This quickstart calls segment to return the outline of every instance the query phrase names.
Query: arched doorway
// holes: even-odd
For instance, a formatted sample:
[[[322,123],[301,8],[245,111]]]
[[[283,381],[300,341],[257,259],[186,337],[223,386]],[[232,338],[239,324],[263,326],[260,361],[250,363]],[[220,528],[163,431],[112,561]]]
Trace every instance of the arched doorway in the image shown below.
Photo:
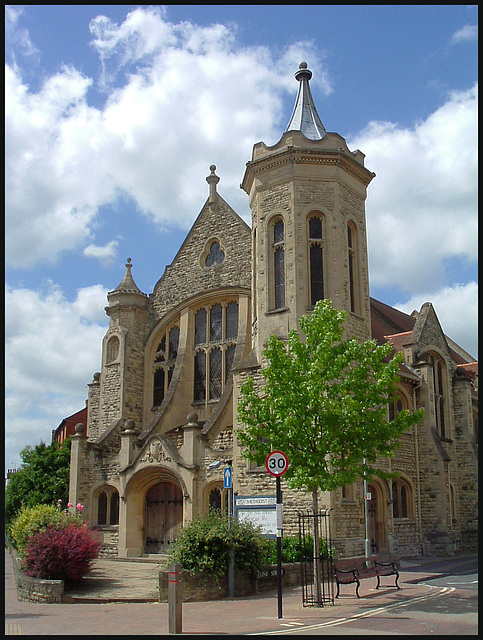
[[[170,481],[161,481],[153,486],[147,491],[145,501],[145,553],[160,553],[167,552],[176,538],[177,532],[183,521],[183,495],[180,486]]]
[[[384,503],[382,490],[378,483],[369,484],[368,488],[371,498],[368,502],[368,528],[371,553],[375,554],[385,551],[386,547],[386,540],[384,520]]]

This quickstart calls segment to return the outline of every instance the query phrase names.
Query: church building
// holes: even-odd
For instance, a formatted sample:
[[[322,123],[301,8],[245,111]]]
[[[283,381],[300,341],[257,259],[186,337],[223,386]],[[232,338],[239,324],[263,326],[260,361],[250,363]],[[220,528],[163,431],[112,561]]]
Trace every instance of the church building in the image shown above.
[[[88,424],[78,424],[72,442],[69,502],[83,504],[90,524],[96,526],[103,540],[102,554],[127,558],[166,553],[181,527],[212,508],[227,509],[223,470],[232,466],[233,492],[238,496],[274,496],[275,478],[243,457],[235,433],[240,428],[236,409],[242,383],[250,376],[262,385],[262,352],[271,333],[283,339],[320,299],[329,298],[338,309],[347,311],[346,336],[388,342],[404,354],[395,400],[387,408],[389,418],[402,409],[425,408],[425,419],[402,436],[401,446],[393,458],[381,460],[381,468],[399,473],[393,481],[374,479],[369,484],[368,526],[373,550],[404,555],[452,554],[459,550],[477,548],[477,362],[446,335],[430,302],[408,315],[370,297],[365,205],[366,189],[375,176],[366,166],[363,152],[350,150],[342,136],[326,131],[314,105],[309,83],[312,74],[302,62],[294,76],[299,84],[293,115],[279,142],[272,146],[257,142],[240,185],[249,197],[253,225],[248,226],[219,193],[216,167],[212,165],[207,179],[209,196],[174,259],[149,295],[138,289],[128,257],[124,279],[107,295],[109,327],[102,343],[102,365],[88,386]],[[339,556],[364,554],[365,521],[363,482],[318,495],[320,505],[330,510],[332,540]],[[285,535],[298,532],[298,512],[311,508],[311,493],[291,490],[282,479]]]

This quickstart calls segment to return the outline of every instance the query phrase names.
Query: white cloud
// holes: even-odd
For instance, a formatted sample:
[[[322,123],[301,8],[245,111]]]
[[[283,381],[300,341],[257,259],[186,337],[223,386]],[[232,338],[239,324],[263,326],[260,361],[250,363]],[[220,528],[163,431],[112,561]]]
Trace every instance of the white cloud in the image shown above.
[[[398,309],[409,314],[414,310],[419,311],[424,302],[431,302],[435,310],[443,330],[450,338],[476,358],[478,357],[478,342],[477,338],[478,316],[478,285],[475,281],[464,285],[460,284],[444,288],[439,292],[428,294],[419,294],[414,296],[407,302],[393,305]]]
[[[98,246],[91,244],[86,247],[83,252],[84,256],[94,258],[99,260],[102,265],[107,266],[113,263],[114,260],[117,256],[117,250],[119,243],[116,239],[103,246]]]
[[[107,169],[110,160],[101,153],[102,142],[101,113],[86,106],[85,95],[92,82],[73,69],[67,68],[47,80],[38,94],[30,93],[17,73],[7,65],[5,82],[6,108],[6,263],[15,267],[29,267],[40,261],[54,261],[60,251],[74,248],[88,236],[90,226],[99,206],[113,198],[114,185]]]
[[[203,27],[184,22],[176,25],[164,20],[162,10],[136,8],[120,26],[101,16],[91,22],[92,44],[104,66],[103,82],[108,93],[103,108],[90,107],[87,96],[93,81],[68,66],[46,80],[37,94],[31,91],[16,68],[6,66],[6,264],[25,269],[43,261],[54,262],[61,252],[79,248],[92,235],[101,205],[113,204],[122,193],[133,198],[140,211],[162,226],[190,227],[207,195],[205,178],[211,163],[216,164],[222,181],[220,191],[241,215],[249,216],[246,197],[240,190],[240,167],[244,167],[254,141],[261,139],[272,145],[279,137],[282,93],[295,91],[293,73],[296,64],[287,65],[288,60],[308,58],[323,90],[330,92],[330,83],[313,43],[296,43],[277,57],[266,47],[241,47],[237,42],[234,28],[218,25]]]
[[[19,28],[18,25],[19,18],[23,12],[22,6],[16,5],[5,5],[5,46],[6,56],[11,58],[14,65],[17,64],[16,50],[23,56],[25,56],[31,60],[33,58],[37,59],[39,52],[31,41],[28,30]]]
[[[371,284],[383,287],[398,286],[409,293],[427,292],[434,293],[447,283],[444,265],[445,260],[455,258],[477,262],[477,120],[478,86],[467,91],[450,93],[446,103],[425,120],[418,123],[412,128],[404,129],[393,123],[372,122],[348,146],[362,149],[368,158],[366,166],[377,174],[368,189],[367,221]]]
[[[100,346],[108,324],[108,316],[100,314],[106,303],[107,291],[99,285],[79,290],[75,301],[69,304],[58,287],[53,286],[46,294],[26,289],[16,289],[6,288],[5,306],[6,312],[6,463],[16,460],[19,451],[28,444],[37,444],[41,438],[49,443],[52,429],[56,428],[63,418],[83,408],[87,394],[87,384],[100,366]]]
[[[464,42],[472,42],[478,40],[478,25],[466,25],[454,33],[451,39],[451,44],[456,44]]]

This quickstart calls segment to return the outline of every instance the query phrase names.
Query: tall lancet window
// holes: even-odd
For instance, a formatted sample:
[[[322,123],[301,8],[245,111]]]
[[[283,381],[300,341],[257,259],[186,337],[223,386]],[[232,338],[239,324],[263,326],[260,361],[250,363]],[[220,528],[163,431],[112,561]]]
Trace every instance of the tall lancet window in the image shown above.
[[[309,219],[308,224],[309,246],[309,261],[310,283],[310,301],[311,307],[315,305],[317,301],[324,299],[324,294],[323,241],[323,221],[321,215],[312,215]]]
[[[348,263],[349,277],[349,293],[350,311],[354,313],[358,311],[357,296],[358,294],[357,287],[358,274],[357,259],[356,230],[355,226],[351,221],[347,226]]]
[[[279,309],[285,307],[285,271],[284,238],[284,224],[282,220],[278,219],[273,223],[271,228],[272,232],[273,271],[274,275],[273,282],[273,309]]]

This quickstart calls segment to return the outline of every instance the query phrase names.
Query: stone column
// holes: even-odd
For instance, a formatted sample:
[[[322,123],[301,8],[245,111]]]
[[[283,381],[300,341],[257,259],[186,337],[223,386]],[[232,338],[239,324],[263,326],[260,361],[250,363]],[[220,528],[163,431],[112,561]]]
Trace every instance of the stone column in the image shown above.
[[[70,464],[69,498],[69,502],[75,505],[81,500],[80,491],[80,486],[83,473],[83,461],[85,457],[87,442],[87,437],[85,434],[85,426],[79,422],[75,427],[75,434],[72,438]]]

